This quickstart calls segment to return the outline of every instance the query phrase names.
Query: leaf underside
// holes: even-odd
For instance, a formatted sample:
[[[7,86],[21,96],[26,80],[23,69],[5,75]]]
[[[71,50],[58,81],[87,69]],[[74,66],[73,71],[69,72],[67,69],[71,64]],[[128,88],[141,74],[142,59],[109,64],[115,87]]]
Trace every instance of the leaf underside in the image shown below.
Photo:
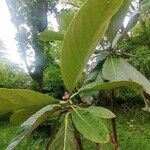
[[[81,76],[83,70],[92,53],[95,51],[96,44],[100,41],[106,30],[110,20],[112,16],[116,13],[120,6],[122,2],[122,0],[113,0],[109,1],[103,0],[87,0],[82,6],[72,21],[65,36],[62,50],[61,61],[61,67],[62,77],[66,86],[69,91],[73,90]]]

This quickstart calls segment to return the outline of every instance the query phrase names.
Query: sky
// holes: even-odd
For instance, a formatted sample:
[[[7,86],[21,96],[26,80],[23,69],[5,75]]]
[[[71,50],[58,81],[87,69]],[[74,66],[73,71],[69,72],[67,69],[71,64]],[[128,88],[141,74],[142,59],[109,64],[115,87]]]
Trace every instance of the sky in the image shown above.
[[[17,47],[16,44],[17,44],[15,40],[16,29],[15,28],[11,21],[11,17],[7,6],[5,0],[0,0],[0,21],[1,19],[0,24],[0,40],[2,40],[4,44],[4,45],[7,49],[8,55],[7,54],[8,60],[9,58],[12,62],[21,64],[22,62],[20,57],[17,51]]]

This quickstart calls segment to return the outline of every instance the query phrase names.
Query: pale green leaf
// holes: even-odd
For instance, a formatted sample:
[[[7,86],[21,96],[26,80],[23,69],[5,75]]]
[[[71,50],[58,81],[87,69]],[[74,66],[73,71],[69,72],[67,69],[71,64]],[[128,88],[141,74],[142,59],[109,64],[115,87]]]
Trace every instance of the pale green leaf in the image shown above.
[[[61,67],[62,77],[67,88],[70,91],[75,87],[77,83],[81,76],[83,70],[92,53],[95,51],[95,48],[97,44],[101,39],[103,35],[104,35],[110,20],[112,16],[116,13],[120,6],[122,2],[122,0],[113,0],[109,1],[105,0],[87,0],[82,6],[72,21],[65,36],[62,50],[61,61]]]
[[[58,131],[55,137],[55,138],[50,145],[48,149],[49,150],[76,150],[77,146],[77,142],[75,138],[75,131],[74,131],[72,123],[70,117],[69,119],[69,114],[71,113],[67,113],[66,112],[64,121],[61,125],[61,126]]]
[[[7,99],[8,102],[9,100],[9,104],[8,106],[12,105],[11,106],[12,110],[10,111],[15,111],[21,109],[27,108],[32,106],[39,107],[37,108],[45,106],[49,104],[53,104],[58,103],[60,102],[54,98],[47,95],[46,95],[36,92],[28,90],[12,89],[10,89],[0,88],[0,104],[1,104],[3,99]],[[5,109],[7,110],[8,108],[6,107],[2,109],[6,110]]]
[[[103,75],[105,79],[111,81],[109,82],[118,81],[123,81],[121,80],[126,81],[135,82],[142,86],[144,91],[150,95],[150,82],[137,70],[125,60],[121,58],[118,58],[108,57],[105,63],[104,64],[102,72],[103,72]]]
[[[88,112],[83,110],[84,109],[79,110],[75,109],[77,110],[73,109],[75,110],[72,114],[73,124],[74,122],[75,126],[80,133],[86,138],[94,142],[99,143],[107,143],[109,140],[109,134],[108,130],[106,126],[102,121],[102,120]]]
[[[50,30],[45,30],[47,31],[43,31],[43,32],[39,34],[39,40],[45,42],[49,42],[57,40],[63,41],[64,35],[63,33],[59,32],[52,31]]]
[[[11,142],[6,149],[7,150],[12,150],[26,137],[35,129],[42,123],[52,114],[60,109],[61,109],[60,105],[56,104],[52,105],[49,105],[43,108],[39,111],[37,112],[33,115],[26,121],[20,126],[19,131],[16,136]]]
[[[125,17],[127,14],[129,7],[131,3],[131,0],[123,0],[123,2],[120,8],[117,12],[112,18],[108,27],[107,32],[106,30],[106,35],[110,43],[112,43],[113,40],[117,34],[117,33],[122,26],[123,26],[123,22],[125,18]]]
[[[96,106],[91,106],[89,107],[84,109],[84,111],[86,111],[95,116],[101,118],[107,118],[108,119],[116,117],[115,116],[115,114],[114,114],[110,111],[109,110],[102,107]]]

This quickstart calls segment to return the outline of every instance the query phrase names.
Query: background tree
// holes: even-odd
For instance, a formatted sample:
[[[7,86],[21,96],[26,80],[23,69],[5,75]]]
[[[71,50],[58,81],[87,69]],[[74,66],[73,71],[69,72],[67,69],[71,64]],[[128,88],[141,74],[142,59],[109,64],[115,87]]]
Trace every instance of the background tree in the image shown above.
[[[12,21],[16,27],[17,31],[16,38],[18,42],[18,45],[21,56],[25,63],[28,71],[32,79],[36,81],[38,84],[38,91],[42,90],[43,79],[44,61],[44,53],[42,44],[39,43],[37,39],[37,35],[41,32],[45,30],[47,26],[47,13],[48,9],[46,0],[40,1],[42,0],[35,0],[37,1],[31,0],[23,0],[25,1],[17,0],[13,1],[11,0],[7,0],[7,4],[10,11],[10,13],[12,17]],[[32,58],[32,59],[29,58],[33,57]]]

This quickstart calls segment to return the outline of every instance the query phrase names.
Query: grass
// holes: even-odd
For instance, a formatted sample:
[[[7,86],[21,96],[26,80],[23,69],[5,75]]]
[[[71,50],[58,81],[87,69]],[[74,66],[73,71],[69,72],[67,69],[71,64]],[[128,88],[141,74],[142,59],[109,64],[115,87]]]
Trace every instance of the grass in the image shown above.
[[[145,112],[141,110],[140,106],[133,106],[130,108],[124,106],[120,106],[120,110],[119,108],[116,113],[117,117],[116,119],[117,123],[117,128],[119,141],[119,145],[121,150],[150,150],[150,113]],[[27,139],[26,139],[15,149],[18,150],[44,150],[45,142],[43,142],[47,139],[45,135],[37,134],[37,132],[33,132],[35,133]],[[0,150],[4,150],[11,139],[15,134],[18,128],[12,125],[11,125],[6,121],[2,121],[0,124]],[[83,141],[84,143],[84,150],[95,150],[95,144],[89,141],[84,139]],[[107,145],[102,146],[104,150],[112,150],[111,146]]]

